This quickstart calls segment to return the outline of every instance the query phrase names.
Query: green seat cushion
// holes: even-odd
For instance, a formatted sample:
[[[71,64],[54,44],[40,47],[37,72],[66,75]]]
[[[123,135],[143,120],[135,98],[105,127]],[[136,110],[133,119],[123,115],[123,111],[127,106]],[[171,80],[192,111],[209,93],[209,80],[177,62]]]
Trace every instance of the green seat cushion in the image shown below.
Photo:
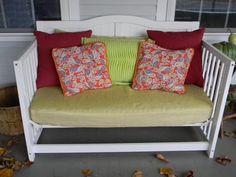
[[[144,39],[142,38],[135,38],[115,37],[94,37],[90,38],[83,38],[83,43],[86,44],[91,42],[100,41],[105,43],[107,48],[108,63],[109,67],[109,71],[112,81],[113,85],[129,83],[132,83],[137,57],[138,50],[139,46],[139,42]]]
[[[192,85],[186,85],[187,92],[182,95],[161,91],[154,90],[150,91],[138,91],[132,90],[130,86],[126,85],[118,85],[105,89],[92,90],[70,97],[64,97],[59,87],[47,87],[38,89],[32,101],[30,112],[32,120],[38,124],[66,126],[85,127],[141,127],[164,126],[175,126],[196,123],[200,123],[206,121],[210,118],[212,110],[212,103],[203,91],[202,88]]]

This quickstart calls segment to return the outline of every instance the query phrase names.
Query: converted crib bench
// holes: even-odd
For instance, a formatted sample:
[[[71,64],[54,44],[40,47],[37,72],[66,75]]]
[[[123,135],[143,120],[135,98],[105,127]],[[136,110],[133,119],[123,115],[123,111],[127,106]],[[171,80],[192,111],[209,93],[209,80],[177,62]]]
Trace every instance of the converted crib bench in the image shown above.
[[[64,97],[59,87],[48,87],[37,89],[36,84],[38,59],[37,41],[35,40],[28,48],[18,60],[14,61],[14,66],[22,117],[29,161],[34,161],[36,153],[79,153],[102,152],[133,152],[156,151],[207,151],[210,158],[213,158],[227,95],[234,67],[234,62],[226,56],[221,53],[206,41],[202,41],[202,55],[204,86],[203,88],[193,85],[186,85],[187,92],[181,96],[174,93],[152,91],[144,92],[133,91],[129,85],[115,85],[108,89],[93,90],[89,91],[69,97]],[[147,142],[125,143],[97,143],[69,144],[46,144],[38,143],[41,134],[44,129],[61,128],[124,128],[127,127],[198,127],[206,139],[198,141],[176,142]],[[94,35],[102,36],[121,37],[145,37],[148,29],[154,30],[171,31],[192,31],[199,28],[199,22],[161,22],[130,16],[106,16],[82,21],[37,21],[37,30],[49,33],[53,33],[55,29],[59,29],[69,32],[82,31],[91,29]]]

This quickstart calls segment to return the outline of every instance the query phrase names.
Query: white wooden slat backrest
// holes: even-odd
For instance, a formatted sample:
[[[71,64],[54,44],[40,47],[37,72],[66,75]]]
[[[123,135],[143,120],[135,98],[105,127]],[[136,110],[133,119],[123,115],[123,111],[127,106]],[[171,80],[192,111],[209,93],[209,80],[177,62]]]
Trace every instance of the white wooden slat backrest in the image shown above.
[[[195,30],[199,28],[199,22],[160,22],[147,19],[133,16],[102,16],[104,17],[99,17],[83,21],[37,21],[37,30],[49,33],[53,33],[57,29],[63,30],[69,32],[73,32],[86,30],[90,29],[93,31],[93,35],[110,36],[124,36],[128,37],[139,36],[146,36],[146,30],[149,29],[167,31],[191,31]]]

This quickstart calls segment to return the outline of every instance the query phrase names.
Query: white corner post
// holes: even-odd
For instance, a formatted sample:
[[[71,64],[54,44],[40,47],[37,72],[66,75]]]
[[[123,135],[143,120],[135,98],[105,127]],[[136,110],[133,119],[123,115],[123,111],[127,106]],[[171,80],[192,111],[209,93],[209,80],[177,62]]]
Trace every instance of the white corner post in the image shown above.
[[[225,68],[223,72],[220,88],[219,95],[216,107],[219,109],[215,109],[215,116],[217,116],[218,117],[213,117],[212,129],[211,130],[209,141],[210,141],[209,144],[208,154],[210,158],[213,158],[214,156],[216,146],[218,138],[219,132],[221,125],[226,101],[232,77],[233,71],[235,64],[232,62],[229,68]],[[221,87],[225,87],[224,89]]]
[[[166,21],[175,21],[175,16],[176,4],[176,0],[168,0],[166,14]]]
[[[167,8],[168,0],[157,0],[156,5],[156,16],[155,20],[158,21],[166,21]]]
[[[22,121],[24,130],[24,134],[27,148],[28,156],[29,161],[33,162],[35,158],[35,154],[33,150],[33,144],[34,146],[33,137],[33,128],[29,121],[29,114],[28,107],[26,101],[26,90],[24,90],[25,86],[26,85],[24,80],[21,79],[24,78],[22,71],[22,63],[17,61],[14,62],[15,77],[16,77],[18,93],[20,105],[21,111]]]
[[[80,20],[80,0],[60,0],[61,17],[62,20],[65,21]]]

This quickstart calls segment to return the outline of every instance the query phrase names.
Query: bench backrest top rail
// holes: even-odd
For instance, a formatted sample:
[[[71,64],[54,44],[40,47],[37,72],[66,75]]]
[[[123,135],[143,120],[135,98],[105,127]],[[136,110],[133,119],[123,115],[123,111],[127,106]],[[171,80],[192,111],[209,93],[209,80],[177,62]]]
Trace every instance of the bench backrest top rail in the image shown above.
[[[87,20],[81,21],[36,21],[37,30],[49,33],[53,33],[57,29],[63,30],[67,32],[73,32],[86,30],[90,29],[93,31],[93,35],[110,36],[124,36],[129,37],[142,36],[146,36],[146,30],[148,29],[152,30],[173,31],[191,31],[195,30],[199,28],[199,22],[173,22],[155,21],[139,17],[131,16],[103,16]]]

